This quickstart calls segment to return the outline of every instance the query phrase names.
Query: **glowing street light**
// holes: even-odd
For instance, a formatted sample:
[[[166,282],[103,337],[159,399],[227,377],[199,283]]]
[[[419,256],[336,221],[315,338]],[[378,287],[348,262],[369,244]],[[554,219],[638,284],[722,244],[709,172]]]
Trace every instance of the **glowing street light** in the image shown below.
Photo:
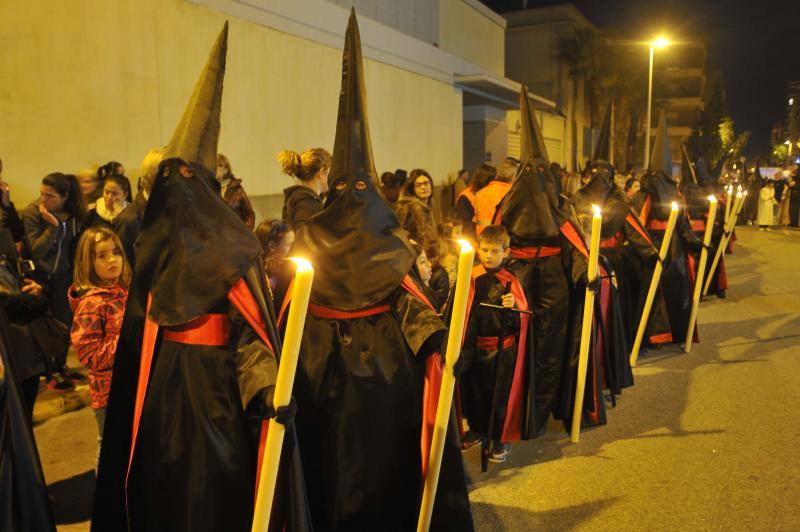
[[[650,160],[650,137],[651,121],[652,101],[653,79],[653,72],[654,52],[655,48],[663,49],[670,44],[669,40],[663,36],[659,36],[650,43],[649,69],[648,95],[646,121],[646,134],[644,167],[648,169]]]
[[[670,41],[666,38],[662,36],[657,37],[652,43],[653,46],[660,49],[665,47],[669,45]]]

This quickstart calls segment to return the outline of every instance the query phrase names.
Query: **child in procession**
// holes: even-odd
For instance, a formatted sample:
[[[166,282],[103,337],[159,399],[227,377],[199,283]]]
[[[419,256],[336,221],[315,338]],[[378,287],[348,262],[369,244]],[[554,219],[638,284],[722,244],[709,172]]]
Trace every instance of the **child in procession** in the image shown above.
[[[463,413],[469,425],[463,444],[464,451],[482,442],[485,447],[491,442],[489,461],[504,462],[510,454],[510,442],[520,440],[525,379],[525,364],[528,318],[528,307],[521,284],[514,274],[505,268],[510,251],[510,239],[505,227],[498,225],[486,226],[478,237],[478,255],[480,264],[473,268],[469,295],[467,328],[465,334],[460,385]]]

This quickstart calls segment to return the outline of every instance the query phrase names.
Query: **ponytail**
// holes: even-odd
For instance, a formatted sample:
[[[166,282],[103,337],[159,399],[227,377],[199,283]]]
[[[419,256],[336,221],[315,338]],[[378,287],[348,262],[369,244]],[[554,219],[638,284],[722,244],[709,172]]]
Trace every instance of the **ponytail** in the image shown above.
[[[280,163],[284,174],[296,177],[302,181],[309,181],[322,169],[331,167],[331,156],[324,148],[314,148],[305,150],[302,154],[292,150],[283,150],[276,156]]]

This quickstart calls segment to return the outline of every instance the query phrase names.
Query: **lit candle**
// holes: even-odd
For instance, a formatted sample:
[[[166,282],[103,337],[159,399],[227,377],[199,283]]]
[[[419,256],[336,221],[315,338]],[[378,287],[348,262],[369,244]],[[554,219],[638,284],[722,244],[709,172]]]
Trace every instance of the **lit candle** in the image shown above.
[[[733,191],[733,186],[729,184],[726,188],[726,193],[725,214],[724,223],[727,224],[730,216],[732,204],[731,203]]]
[[[291,295],[291,300],[273,397],[273,404],[276,408],[290,404],[298,358],[314,274],[314,270],[309,261],[299,258],[291,258],[296,265],[296,270]],[[271,422],[268,429],[264,455],[261,465],[257,496],[252,526],[252,532],[262,532],[268,529],[285,430],[285,426],[277,422]]]
[[[459,357],[462,344],[470,285],[470,280],[474,258],[474,250],[467,240],[459,240],[461,248],[457,268],[457,274],[445,361],[438,402],[434,429],[431,444],[417,531],[425,532],[429,529],[441,465],[443,449],[449,420],[455,383],[453,368]]]
[[[703,242],[704,247],[701,251],[700,258],[697,268],[693,294],[693,300],[684,349],[688,354],[691,350],[693,339],[693,334],[696,321],[707,259],[707,248],[710,243],[712,234],[717,205],[717,201],[715,196],[708,196],[709,206]]]
[[[591,341],[595,292],[587,286],[585,292],[581,340],[580,346],[576,386],[570,438],[572,442],[577,442],[579,437],[588,360],[588,353]],[[597,279],[602,219],[600,208],[592,204],[593,213],[591,229],[587,276],[589,284]]]
[[[668,252],[671,238],[676,222],[678,211],[678,203],[672,202],[666,230],[663,237],[659,255],[660,260],[656,263],[651,280],[649,289],[638,328],[636,337],[630,357],[630,363],[633,368],[636,364],[651,310],[655,295],[658,288],[663,267],[662,264]]]
[[[727,247],[729,241],[736,224],[737,219],[744,199],[744,195],[740,190],[736,195],[732,208],[732,216],[728,219],[724,227],[724,231],[718,248],[716,251],[710,270],[711,273],[705,281],[702,296],[707,295],[713,276],[713,272],[715,271],[723,253]]]

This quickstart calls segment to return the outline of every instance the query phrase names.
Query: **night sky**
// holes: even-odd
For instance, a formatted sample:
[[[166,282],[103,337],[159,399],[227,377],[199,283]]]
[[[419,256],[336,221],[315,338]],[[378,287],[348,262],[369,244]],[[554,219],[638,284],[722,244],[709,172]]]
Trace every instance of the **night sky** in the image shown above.
[[[737,132],[749,130],[753,133],[746,153],[751,154],[768,153],[772,125],[786,118],[787,82],[800,79],[800,0],[577,0],[571,3],[598,27],[617,27],[626,37],[644,39],[662,33],[674,40],[704,39],[708,49],[708,68],[722,70],[726,85],[728,110],[734,119]],[[523,0],[481,0],[497,12],[521,9]],[[528,0],[528,8],[563,3],[563,2]]]

